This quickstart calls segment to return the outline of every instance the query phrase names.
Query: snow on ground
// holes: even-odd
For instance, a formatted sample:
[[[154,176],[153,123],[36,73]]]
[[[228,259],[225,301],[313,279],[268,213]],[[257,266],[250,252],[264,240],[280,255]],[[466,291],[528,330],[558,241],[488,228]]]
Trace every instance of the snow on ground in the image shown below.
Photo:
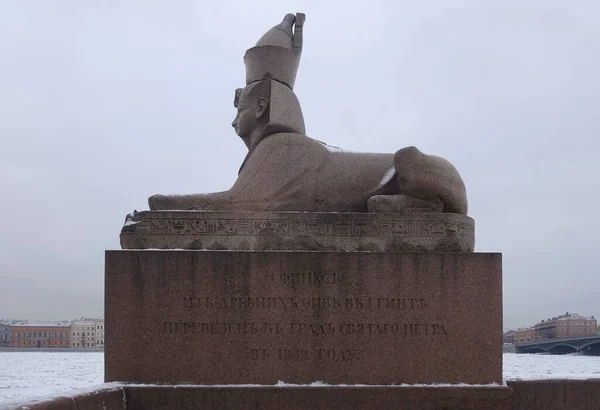
[[[512,380],[557,379],[577,379],[600,378],[600,356],[587,356],[575,354],[563,355],[523,354],[505,353],[503,356],[503,376],[505,381]]]
[[[77,389],[85,388],[103,383],[104,359],[104,352],[12,352],[0,351],[0,403],[17,401],[32,398],[49,396]]]
[[[0,351],[0,408],[2,403],[23,401],[65,393],[80,389],[86,389],[103,383],[104,356],[103,352],[20,352]],[[507,353],[503,357],[503,368],[504,380],[556,379],[560,378],[573,379],[600,378],[600,356],[564,355],[514,354]]]

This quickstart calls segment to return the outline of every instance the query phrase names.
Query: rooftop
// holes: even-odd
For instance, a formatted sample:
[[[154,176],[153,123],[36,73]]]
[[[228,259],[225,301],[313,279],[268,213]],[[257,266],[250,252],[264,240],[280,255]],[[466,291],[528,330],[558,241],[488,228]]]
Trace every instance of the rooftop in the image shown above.
[[[589,317],[583,316],[579,314],[566,312],[565,314],[558,316],[546,319],[537,324],[539,324],[556,320],[565,320],[576,319],[591,320],[595,320],[594,316]]]

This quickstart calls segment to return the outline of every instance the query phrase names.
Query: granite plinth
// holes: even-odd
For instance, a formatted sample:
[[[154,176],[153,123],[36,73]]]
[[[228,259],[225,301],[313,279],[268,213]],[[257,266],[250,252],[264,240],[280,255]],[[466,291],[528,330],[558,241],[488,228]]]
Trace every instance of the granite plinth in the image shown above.
[[[35,399],[21,405],[5,406],[9,408],[35,410],[83,409],[88,410],[125,409],[175,409],[180,410],[204,408],[233,409],[362,409],[422,409],[453,410],[474,409],[497,410],[505,409],[518,410],[597,410],[600,399],[600,379],[582,380],[526,380],[510,381],[503,386],[306,386],[191,386],[125,385],[100,389],[91,393],[77,393],[52,399]]]
[[[300,386],[278,387],[271,386],[244,388],[236,387],[184,387],[174,388],[156,386],[133,388],[128,391],[128,409],[195,409],[199,408],[214,409],[275,409],[298,410],[304,409],[319,410],[341,409],[350,410],[416,409],[423,410],[461,410],[468,409],[491,410],[510,410],[511,389],[505,386],[481,386],[476,388],[460,386],[432,387],[394,387],[390,386],[366,387],[337,386],[305,387]]]
[[[201,211],[142,211],[129,215],[120,235],[122,249],[186,249],[209,250],[287,250],[405,252],[474,252],[474,219],[463,215],[444,213],[427,213],[417,214],[296,212],[223,212]]]
[[[105,312],[106,328],[105,380],[141,383],[192,384],[275,384],[279,381],[303,384],[321,381],[331,384],[467,383],[472,384],[502,383],[502,321],[501,254],[481,253],[421,253],[246,251],[181,251],[123,250],[106,252]]]

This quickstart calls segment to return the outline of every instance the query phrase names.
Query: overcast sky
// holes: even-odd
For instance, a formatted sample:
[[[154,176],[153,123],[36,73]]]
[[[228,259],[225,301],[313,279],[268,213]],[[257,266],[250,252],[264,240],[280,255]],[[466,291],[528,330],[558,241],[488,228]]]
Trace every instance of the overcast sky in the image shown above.
[[[215,192],[231,187],[247,149],[232,129],[234,89],[244,85],[243,53],[288,12],[306,12],[304,51],[295,89],[303,108],[308,136],[354,151],[392,152],[409,145],[449,159],[459,169],[467,186],[470,216],[476,220],[476,250],[504,253],[504,328],[523,326],[567,311],[600,316],[599,229],[600,142],[600,2],[552,0],[394,1],[150,1],[104,2],[7,0],[0,2],[0,214],[3,220],[0,241],[0,317],[48,320],[103,315],[104,249],[120,249],[118,237],[126,213],[147,208],[147,197],[155,193]]]

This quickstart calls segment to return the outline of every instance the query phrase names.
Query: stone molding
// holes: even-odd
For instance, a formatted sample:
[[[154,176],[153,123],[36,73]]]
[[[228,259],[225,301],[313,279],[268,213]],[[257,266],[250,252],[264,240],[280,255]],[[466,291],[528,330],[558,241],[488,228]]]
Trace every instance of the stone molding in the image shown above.
[[[265,250],[297,250],[403,252],[474,252],[474,220],[467,216],[456,214],[418,213],[404,214],[355,213],[263,212],[172,211],[143,211],[129,214],[120,234],[121,249]]]

